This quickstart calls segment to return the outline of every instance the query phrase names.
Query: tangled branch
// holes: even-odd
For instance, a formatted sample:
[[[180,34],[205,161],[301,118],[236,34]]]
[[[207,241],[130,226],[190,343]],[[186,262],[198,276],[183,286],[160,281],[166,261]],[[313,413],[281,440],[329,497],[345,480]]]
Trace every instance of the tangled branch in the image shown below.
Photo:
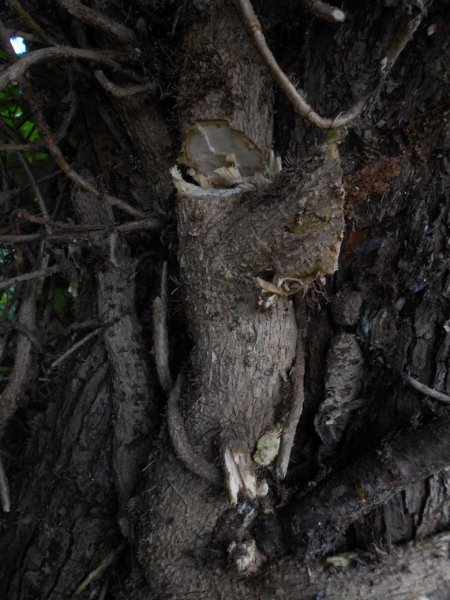
[[[135,40],[135,36],[132,30],[117,22],[105,15],[95,10],[84,5],[77,0],[57,0],[58,4],[74,17],[87,25],[99,30],[122,43],[131,43]]]
[[[117,53],[106,52],[95,50],[67,47],[69,46],[55,46],[47,48],[36,50],[26,55],[9,66],[0,76],[0,91],[4,90],[8,85],[18,83],[19,79],[32,67],[40,63],[71,59],[87,61],[92,61],[107,65],[114,69],[120,68],[117,62],[111,57]]]
[[[304,93],[296,88],[281,68],[267,44],[258,18],[255,13],[250,0],[236,0],[241,17],[263,60],[277,82],[293,105],[296,112],[315,126],[322,129],[332,129],[347,126],[360,115],[369,99],[378,88],[381,81],[386,78],[401,53],[414,34],[425,15],[425,11],[401,26],[400,30],[390,46],[380,64],[380,80],[374,88],[361,97],[348,111],[339,113],[335,118],[326,118],[319,115],[305,100]],[[304,0],[303,4],[312,12],[322,18],[330,19],[334,9],[328,4],[315,0]],[[335,22],[342,22],[346,16],[340,11],[341,15],[331,20]]]

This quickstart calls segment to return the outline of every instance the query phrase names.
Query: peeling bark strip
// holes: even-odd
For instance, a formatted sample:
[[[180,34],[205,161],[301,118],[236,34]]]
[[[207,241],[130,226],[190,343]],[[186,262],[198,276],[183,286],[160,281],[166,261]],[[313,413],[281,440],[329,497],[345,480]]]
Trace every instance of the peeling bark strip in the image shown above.
[[[371,455],[362,458],[347,469],[328,478],[311,493],[304,496],[292,504],[287,511],[290,524],[290,531],[295,545],[306,552],[308,556],[314,556],[317,550],[322,551],[326,545],[332,543],[335,534],[378,506],[385,504],[388,500],[414,482],[420,481],[442,470],[450,465],[450,414],[407,433],[401,433],[391,440],[387,440]]]
[[[145,463],[150,442],[152,426],[156,420],[155,409],[149,392],[151,388],[145,354],[140,337],[140,330],[135,311],[133,264],[125,243],[118,240],[115,251],[115,266],[110,264],[98,273],[98,312],[100,320],[105,327],[104,339],[112,369],[114,386],[113,398],[114,410],[114,466],[119,503],[121,509],[125,506],[131,496],[140,471]],[[99,203],[93,204],[88,195],[81,191],[73,190],[73,204],[82,224],[96,225],[107,222],[113,222],[111,208]],[[106,254],[106,242],[98,241],[97,246]]]

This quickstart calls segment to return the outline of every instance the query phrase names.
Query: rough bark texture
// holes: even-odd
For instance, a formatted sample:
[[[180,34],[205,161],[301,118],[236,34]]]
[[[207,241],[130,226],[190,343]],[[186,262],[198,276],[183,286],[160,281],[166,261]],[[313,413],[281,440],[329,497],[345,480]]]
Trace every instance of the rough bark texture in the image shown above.
[[[115,238],[110,228],[124,217],[73,186],[38,180],[55,220],[104,226],[104,234],[82,243],[75,259],[63,254],[69,243],[47,240],[44,247],[65,266],[58,278],[33,297],[22,295],[21,313],[37,315],[34,335],[44,346],[44,355],[18,327],[5,344],[9,383],[1,382],[7,402],[0,407],[3,463],[10,481],[12,512],[0,518],[0,596],[13,600],[67,599],[108,556],[115,558],[107,568],[98,570],[79,598],[149,599],[226,598],[449,598],[448,533],[450,523],[448,409],[408,388],[400,377],[404,371],[441,392],[450,394],[450,315],[448,155],[450,148],[448,97],[448,3],[436,1],[394,68],[340,144],[341,163],[326,159],[326,138],[299,118],[273,84],[231,2],[194,0],[180,4],[162,0],[97,0],[83,4],[106,15],[106,19],[77,18],[77,2],[40,3],[30,0],[25,4],[36,23],[60,43],[114,51],[123,61],[113,70],[101,65],[109,79],[121,87],[155,81],[154,91],[119,98],[102,88],[87,64],[33,67],[30,77],[55,132],[69,100],[46,80],[71,68],[70,101],[79,96],[81,141],[76,152],[66,143],[63,152],[86,179],[164,223],[160,235],[141,233]],[[272,3],[254,2],[269,43],[285,71],[300,81],[309,101],[321,114],[334,114],[354,104],[379,76],[379,63],[401,26],[421,8],[414,2],[345,2],[346,22],[335,26],[303,12],[298,2]],[[314,276],[333,271],[331,267],[306,272],[304,267],[321,260],[326,244],[334,266],[344,215],[346,228],[336,275],[307,292],[301,326],[305,358],[304,405],[284,488],[276,485],[273,468],[257,468],[258,481],[270,482],[268,498],[231,507],[225,490],[192,473],[185,463],[199,455],[221,478],[223,449],[230,446],[252,457],[258,437],[289,414],[292,370],[299,346],[292,297],[279,296],[269,311],[260,311],[257,276],[277,286],[277,278]],[[248,193],[173,196],[169,173],[187,126],[204,119],[225,119],[266,152],[273,147],[289,163],[271,187]],[[193,453],[179,459],[167,432],[162,399],[152,365],[152,305],[163,260],[169,260],[170,355],[173,381],[179,371],[185,378],[177,410]],[[73,324],[103,329],[51,372],[46,367],[87,332],[75,329],[53,342],[47,327],[53,308],[52,285],[67,289],[73,272],[80,292],[72,307]],[[240,578],[228,551],[229,543],[253,536],[267,560],[258,573],[247,579]],[[10,28],[30,27],[7,8],[0,9]],[[359,548],[372,549],[326,563],[320,557]],[[5,233],[21,233],[15,217],[1,221]],[[37,256],[38,245],[29,244],[23,252],[29,261]],[[26,222],[24,232],[39,230]],[[13,390],[16,372],[22,376]]]

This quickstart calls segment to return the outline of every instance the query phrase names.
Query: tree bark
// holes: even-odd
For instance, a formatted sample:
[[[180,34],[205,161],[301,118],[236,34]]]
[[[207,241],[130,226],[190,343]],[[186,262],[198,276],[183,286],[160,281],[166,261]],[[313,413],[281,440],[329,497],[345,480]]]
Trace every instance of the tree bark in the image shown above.
[[[83,139],[76,152],[65,142],[62,153],[88,181],[162,224],[161,235],[126,231],[125,216],[75,187],[43,182],[41,190],[55,221],[99,228],[95,237],[80,237],[80,257],[65,256],[66,239],[27,221],[23,231],[39,235],[24,250],[29,261],[41,242],[63,265],[52,285],[64,290],[75,272],[80,296],[73,300],[72,323],[102,329],[49,372],[46,367],[86,334],[58,337],[55,348],[40,315],[53,314],[52,286],[45,287],[46,296],[22,296],[17,331],[6,346],[7,367],[12,366],[8,402],[0,406],[3,460],[10,484],[12,513],[2,515],[0,594],[7,599],[90,597],[132,598],[388,598],[449,597],[449,485],[448,408],[408,387],[401,378],[403,371],[444,394],[450,394],[448,236],[450,226],[447,165],[449,142],[446,74],[449,57],[447,4],[436,1],[365,109],[339,143],[340,162],[325,135],[299,118],[274,84],[231,2],[195,0],[188,2],[95,0],[87,3],[81,19],[77,2],[58,2],[58,9],[30,0],[24,5],[33,19],[20,23],[16,1],[0,11],[10,27],[28,26],[42,42],[38,27],[65,44],[114,53],[114,69],[103,63],[104,77],[93,72],[99,65],[73,63],[71,92],[81,99],[78,125]],[[397,35],[422,8],[414,2],[344,3],[345,22],[328,24],[302,10],[303,3],[289,1],[280,6],[254,0],[269,45],[289,77],[299,80],[310,104],[321,114],[334,115],[354,104],[380,77],[380,63]],[[193,125],[221,122],[261,160],[274,147],[286,163],[281,174],[247,179],[260,188],[193,191],[192,173],[183,172],[187,193],[178,190],[175,198],[169,172],[177,145],[186,164],[186,142]],[[173,388],[166,411],[152,363],[152,306],[163,261],[169,261],[169,341]],[[304,403],[285,483],[277,481],[275,465],[256,465],[253,459],[262,434],[287,423],[294,387]],[[58,88],[67,65],[35,63],[29,75],[55,132],[68,101]],[[242,460],[250,483],[242,482],[236,506],[230,500],[229,454]],[[247,579],[235,569],[247,542],[256,542],[258,567]],[[298,340],[292,294],[301,285],[307,290]],[[23,313],[36,315],[32,333],[45,350],[42,357],[20,327]],[[0,215],[8,240],[18,234],[22,221],[12,212]],[[144,86],[140,93],[113,95],[135,86]],[[36,204],[25,204],[35,218]],[[104,13],[99,21],[89,10]]]

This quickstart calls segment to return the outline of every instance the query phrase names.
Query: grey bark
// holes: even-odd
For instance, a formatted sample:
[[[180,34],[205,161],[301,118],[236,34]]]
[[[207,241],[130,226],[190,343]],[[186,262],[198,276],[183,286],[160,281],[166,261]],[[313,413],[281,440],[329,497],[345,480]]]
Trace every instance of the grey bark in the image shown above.
[[[335,530],[312,554],[419,539],[450,526],[449,470],[436,471],[447,464],[446,411],[403,385],[399,373],[406,369],[426,384],[449,394],[448,255],[449,205],[445,156],[450,151],[444,79],[448,54],[445,5],[438,2],[379,93],[341,145],[347,225],[338,274],[309,301],[304,326],[306,388],[303,410],[286,484],[295,497],[284,525],[295,551],[304,531],[316,532],[318,518],[335,510],[333,502],[344,472],[347,491],[358,495],[356,508],[343,517]],[[102,593],[113,569],[119,574],[109,591],[114,598],[337,597],[371,598],[432,596],[444,598],[448,585],[448,537],[398,549],[380,564],[374,561],[336,572],[321,562],[304,563],[303,556],[279,556],[286,548],[274,510],[265,531],[260,514],[253,531],[261,547],[278,546],[256,579],[240,581],[227,559],[228,519],[234,523],[224,490],[191,473],[176,455],[164,427],[159,439],[155,431],[161,420],[149,363],[149,311],[140,313],[146,336],[145,343],[135,310],[133,253],[148,252],[149,237],[115,245],[118,268],[109,263],[107,239],[83,249],[95,264],[92,291],[77,308],[86,318],[101,317],[105,334],[94,344],[81,348],[53,382],[46,413],[37,420],[23,462],[4,461],[11,480],[13,519],[3,520],[1,593],[8,598],[67,598],[121,541],[117,518],[130,543],[124,552],[134,565],[135,573],[126,582],[127,562],[116,563],[88,587],[84,597]],[[226,201],[178,199],[179,251],[187,320],[194,348],[188,365],[181,364],[177,333],[171,330],[174,365],[184,370],[186,383],[178,407],[188,441],[199,455],[221,474],[220,449],[231,441],[252,454],[256,440],[289,404],[290,367],[295,357],[296,327],[290,299],[281,298],[270,313],[258,312],[254,276],[262,271],[292,273],[306,241],[286,231],[300,208],[307,209],[316,189],[327,194],[340,174],[313,157],[324,140],[295,116],[282,96],[273,97],[273,85],[230,3],[188,2],[186,11],[170,12],[171,3],[134,1],[141,12],[136,16],[119,2],[90,2],[134,30],[143,51],[141,63],[158,79],[157,49],[141,20],[143,14],[153,26],[173,18],[174,46],[180,44],[176,69],[178,125],[153,94],[109,101],[83,89],[83,106],[97,160],[85,157],[90,172],[103,176],[103,185],[144,211],[171,207],[168,168],[173,160],[170,127],[180,134],[194,119],[225,118],[266,150],[272,146],[297,158],[273,187],[259,195],[235,196]],[[275,8],[254,2],[270,41],[286,68],[302,80],[310,102],[324,114],[334,114],[360,97],[379,68],[378,62],[410,3],[349,3],[343,26],[327,25],[298,13],[297,2]],[[357,336],[366,361],[366,379],[335,454],[320,472],[314,459],[322,456],[312,420],[324,398],[326,358],[333,336]],[[362,482],[376,473],[364,473],[368,453],[387,446],[395,449],[389,464],[398,476],[387,490],[373,483],[371,497],[352,483],[356,472]],[[107,224],[117,219],[102,205],[96,218],[89,214],[97,201],[86,198],[78,218]],[[427,445],[414,465],[414,433],[405,433],[417,424],[429,432]],[[349,293],[359,297],[351,318],[336,306]],[[145,490],[129,502],[131,529],[122,510],[138,484]],[[170,247],[173,234],[168,226],[160,238]],[[277,238],[270,224],[279,222],[283,233]],[[141,276],[150,297],[151,276]],[[271,141],[275,105],[276,144]],[[292,251],[287,261],[283,245],[288,241]],[[99,47],[108,46],[107,37],[96,40]],[[222,277],[225,269],[231,270],[232,280]],[[403,434],[410,452],[403,455]],[[332,311],[321,293],[334,301]],[[109,77],[125,85],[118,73]],[[172,54],[164,65],[173,69]],[[240,251],[243,264],[233,263]]]

